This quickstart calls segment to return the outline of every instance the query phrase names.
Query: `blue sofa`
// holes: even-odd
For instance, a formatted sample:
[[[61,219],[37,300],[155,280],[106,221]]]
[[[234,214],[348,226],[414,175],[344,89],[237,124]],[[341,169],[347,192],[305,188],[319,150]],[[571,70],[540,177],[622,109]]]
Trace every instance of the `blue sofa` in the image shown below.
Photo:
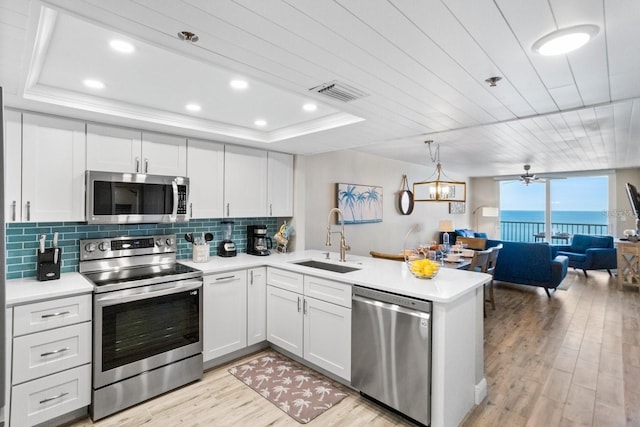
[[[617,255],[612,236],[597,236],[576,234],[573,237],[570,245],[556,245],[558,254],[567,256],[569,260],[569,267],[582,269],[586,278],[588,270],[593,270],[606,269],[611,277],[611,269],[617,269]]]
[[[550,298],[549,289],[556,289],[567,275],[569,258],[562,255],[556,255],[556,248],[548,243],[535,243],[487,240],[487,249],[496,246],[501,243],[503,247],[499,254],[495,269],[494,279],[500,281],[542,287]]]

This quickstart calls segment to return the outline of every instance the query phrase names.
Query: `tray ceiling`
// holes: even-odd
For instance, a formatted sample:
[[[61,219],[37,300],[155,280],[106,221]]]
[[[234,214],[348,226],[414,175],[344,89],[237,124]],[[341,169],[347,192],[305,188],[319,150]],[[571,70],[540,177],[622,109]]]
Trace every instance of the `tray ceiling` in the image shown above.
[[[636,167],[640,166],[640,79],[640,51],[632,43],[640,38],[640,2],[592,0],[432,0],[405,2],[392,0],[178,1],[137,0],[37,1],[6,0],[0,3],[0,83],[5,89],[6,105],[130,126],[134,126],[300,154],[352,149],[412,163],[430,164],[423,141],[430,138],[441,145],[442,164],[449,176],[489,176],[517,174],[527,162],[539,173]],[[550,31],[579,24],[597,24],[601,31],[588,45],[570,54],[553,57],[540,56],[530,48],[535,41]],[[309,90],[333,81],[350,86],[367,95],[346,103]],[[108,42],[117,37],[135,45],[135,53],[126,56],[110,50]],[[200,39],[194,45],[180,40],[176,33],[186,30],[196,33]],[[86,77],[103,80],[105,89],[91,90],[81,84]],[[250,83],[244,92],[231,89],[228,81],[239,78]],[[201,110],[193,113],[185,110],[186,103],[199,103]],[[490,76],[503,77],[494,88],[484,81]],[[317,104],[316,111],[304,111],[302,104]],[[264,126],[255,125],[257,118],[268,122]]]

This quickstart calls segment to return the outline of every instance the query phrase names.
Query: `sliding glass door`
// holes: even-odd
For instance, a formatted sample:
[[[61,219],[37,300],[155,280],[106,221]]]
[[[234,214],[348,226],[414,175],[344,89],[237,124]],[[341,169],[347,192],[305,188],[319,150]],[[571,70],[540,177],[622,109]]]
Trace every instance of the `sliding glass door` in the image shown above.
[[[569,243],[573,234],[587,234],[591,235],[608,234],[607,213],[608,207],[608,175],[578,176],[556,177],[536,180],[526,185],[518,181],[500,181],[500,220],[501,240],[526,242],[545,241],[557,244]]]
[[[546,187],[544,183],[536,182],[524,185],[516,181],[502,181],[500,185],[500,222],[501,240],[531,242],[540,239],[544,240],[546,195]]]

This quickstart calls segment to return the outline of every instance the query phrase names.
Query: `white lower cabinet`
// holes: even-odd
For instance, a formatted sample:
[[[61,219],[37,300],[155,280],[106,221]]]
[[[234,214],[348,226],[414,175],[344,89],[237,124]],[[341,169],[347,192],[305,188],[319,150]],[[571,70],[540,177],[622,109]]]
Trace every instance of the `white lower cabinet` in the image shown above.
[[[13,387],[11,399],[11,426],[32,426],[65,414],[90,404],[91,370],[91,364],[81,366],[22,384]]]
[[[351,367],[351,286],[345,283],[268,268],[267,277],[267,337],[268,341],[332,373],[350,381]],[[297,292],[290,289],[299,289],[303,283],[301,291]],[[271,278],[277,279],[271,282]]]
[[[248,275],[247,280],[247,345],[250,346],[266,340],[266,267],[251,268],[247,272]]]
[[[351,309],[312,298],[305,297],[304,302],[304,358],[318,366],[343,378],[350,380],[351,354]]]
[[[7,310],[7,317],[11,318],[13,325],[10,344],[11,356],[10,395],[7,406],[10,407],[10,426],[30,426],[46,422],[90,404],[91,378],[91,350],[92,346],[91,309],[92,303],[91,294],[83,295],[49,300],[16,306]]]
[[[243,348],[247,346],[247,274],[246,270],[209,275],[204,277],[203,341],[204,357],[205,362]]]
[[[303,357],[303,315],[302,311],[303,295],[273,286],[267,284],[267,340],[272,343],[298,356]]]

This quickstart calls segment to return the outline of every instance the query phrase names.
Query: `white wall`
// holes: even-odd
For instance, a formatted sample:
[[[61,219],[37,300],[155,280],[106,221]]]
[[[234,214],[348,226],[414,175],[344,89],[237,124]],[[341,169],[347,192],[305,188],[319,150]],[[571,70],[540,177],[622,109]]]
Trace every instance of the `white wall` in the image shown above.
[[[327,219],[330,209],[337,206],[336,182],[378,186],[383,187],[383,219],[382,223],[366,224],[353,224],[345,226],[346,241],[351,247],[350,253],[356,255],[368,255],[370,250],[391,253],[398,253],[402,251],[404,238],[409,229],[418,222],[421,231],[410,236],[410,241],[424,243],[436,239],[439,220],[452,219],[456,228],[471,227],[469,211],[464,214],[449,215],[449,204],[445,202],[416,202],[412,215],[401,215],[397,208],[397,195],[401,188],[402,175],[406,173],[411,190],[412,182],[426,179],[435,171],[435,165],[423,166],[388,159],[377,156],[347,150],[310,156],[299,156],[296,167],[305,172],[304,195],[305,201],[303,211],[299,205],[295,215],[304,215],[304,248],[325,250]],[[334,252],[339,251],[339,238],[335,234],[332,238],[333,245],[328,249]],[[458,180],[465,179],[457,176],[452,178]],[[297,249],[302,249],[299,239]],[[331,223],[335,223],[335,214]]]

